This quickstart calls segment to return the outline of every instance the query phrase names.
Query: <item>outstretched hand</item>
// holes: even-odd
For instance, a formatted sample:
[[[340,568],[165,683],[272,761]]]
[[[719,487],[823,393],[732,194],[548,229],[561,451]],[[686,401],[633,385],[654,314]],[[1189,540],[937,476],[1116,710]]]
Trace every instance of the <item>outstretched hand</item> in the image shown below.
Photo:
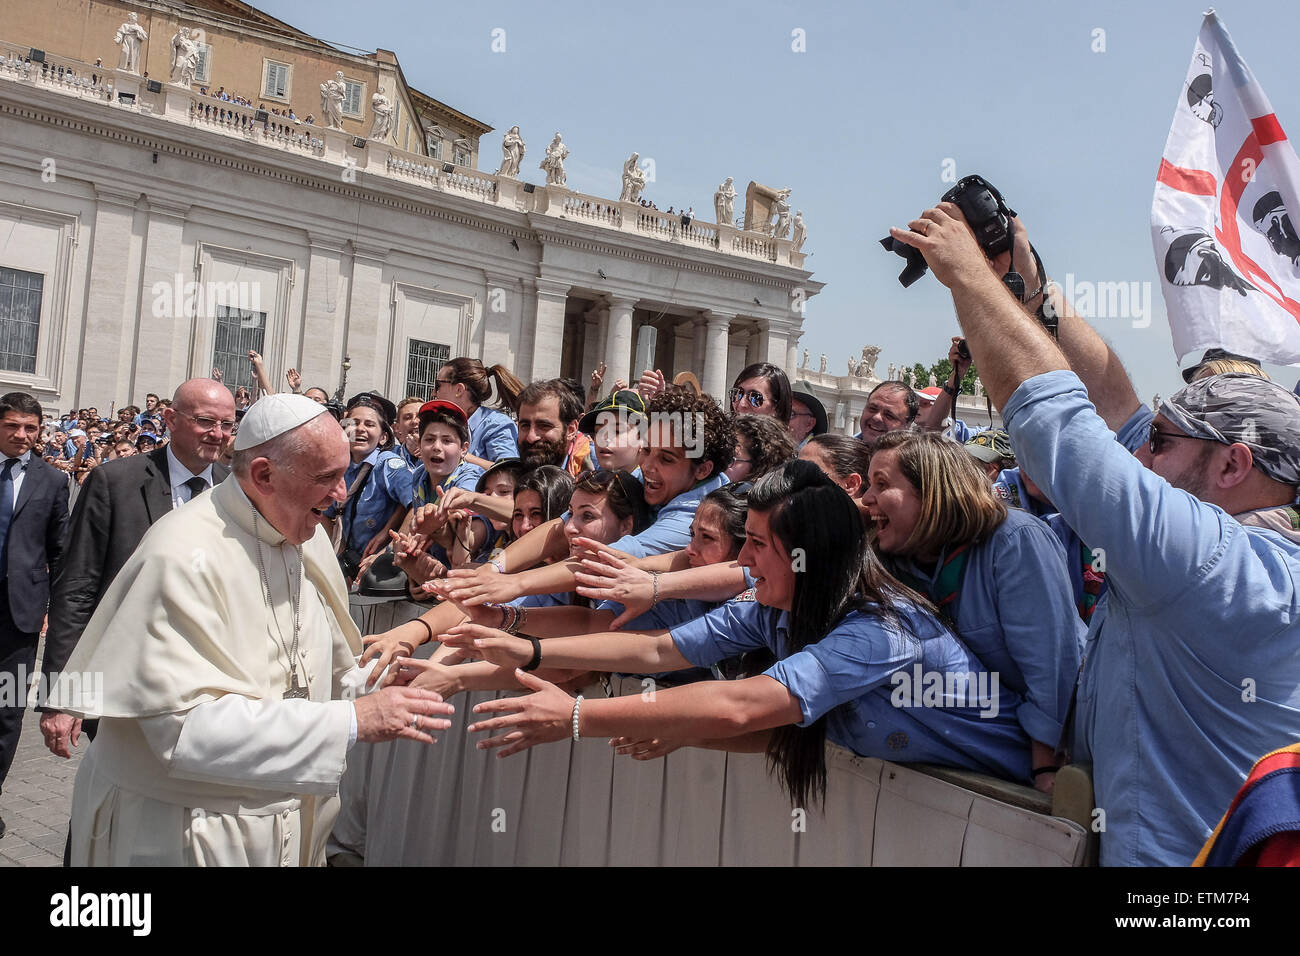
[[[522,670],[516,670],[515,677],[521,685],[532,692],[524,696],[485,701],[474,708],[476,714],[499,714],[504,715],[479,721],[467,727],[470,733],[490,731],[499,733],[477,743],[478,749],[502,748],[497,756],[504,757],[525,750],[542,743],[562,740],[570,736],[572,731],[572,715],[575,699],[554,685]]]

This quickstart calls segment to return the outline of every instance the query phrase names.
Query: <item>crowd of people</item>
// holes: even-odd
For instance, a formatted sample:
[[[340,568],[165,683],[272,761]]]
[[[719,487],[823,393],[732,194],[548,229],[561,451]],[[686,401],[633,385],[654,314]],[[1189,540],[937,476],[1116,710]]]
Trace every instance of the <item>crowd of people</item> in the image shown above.
[[[882,382],[869,395],[855,437],[830,435],[825,407],[763,362],[743,368],[725,397],[706,395],[690,372],[670,380],[657,370],[605,387],[603,366],[587,386],[569,377],[524,383],[503,366],[459,356],[440,367],[434,392],[394,399],[366,390],[342,402],[286,373],[293,393],[273,393],[259,356],[251,355],[258,387],[238,394],[211,378],[104,417],[94,407],[50,424],[35,450],[79,485],[61,568],[55,568],[45,670],[121,669],[122,618],[140,589],[181,618],[151,609],[150,633],[225,697],[164,676],[165,690],[115,692],[92,708],[71,695],[45,702],[42,731],[51,750],[66,757],[82,730],[82,718],[141,725],[101,747],[157,777],[179,758],[176,729],[153,724],[169,708],[189,713],[185,727],[254,750],[222,786],[293,792],[284,775],[259,784],[274,738],[233,717],[229,697],[300,704],[296,657],[276,616],[285,653],[283,701],[184,632],[189,612],[167,590],[197,584],[151,583],[149,544],[134,548],[157,514],[111,542],[103,510],[121,458],[147,457],[169,477],[170,505],[199,532],[220,518],[252,541],[268,608],[292,607],[294,646],[307,583],[291,586],[293,560],[267,569],[262,547],[296,549],[336,662],[362,647],[337,610],[344,587],[431,605],[418,619],[364,638],[359,670],[349,680],[382,689],[357,699],[345,742],[405,738],[429,742],[458,693],[527,690],[479,705],[471,730],[504,755],[561,738],[604,735],[634,759],[656,759],[685,746],[763,752],[796,805],[818,802],[826,788],[825,742],[861,755],[976,770],[1050,793],[1065,762],[1091,763],[1104,863],[1188,865],[1256,759],[1300,739],[1300,656],[1292,649],[1300,598],[1292,581],[1300,563],[1300,399],[1271,381],[1256,361],[1215,351],[1187,373],[1188,386],[1153,410],[1140,402],[1115,354],[1041,275],[1035,300],[1017,301],[953,206],[927,210],[898,240],[920,247],[936,276],[952,290],[965,339],[953,339],[951,378],[935,396]],[[71,857],[84,863],[137,860],[104,823],[78,823],[79,806],[103,815],[134,782],[116,778],[105,757],[80,772],[71,838]],[[972,429],[950,415],[973,356],[1007,429]],[[592,673],[640,676],[661,688],[645,697],[583,698]],[[339,725],[284,723],[320,743],[297,742],[303,763],[334,759]],[[1033,317],[1044,295],[1061,316],[1053,339]],[[304,792],[328,793],[342,767],[318,774]],[[311,702],[333,706],[338,687],[311,685]],[[191,763],[216,746],[193,730]],[[1016,260],[1033,261],[1021,229]],[[427,659],[413,651],[428,641],[440,644]]]

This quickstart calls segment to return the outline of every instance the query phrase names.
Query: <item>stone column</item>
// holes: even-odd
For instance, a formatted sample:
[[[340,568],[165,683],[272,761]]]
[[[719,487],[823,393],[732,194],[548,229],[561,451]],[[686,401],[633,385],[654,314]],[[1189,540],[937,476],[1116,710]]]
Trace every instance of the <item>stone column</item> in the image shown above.
[[[347,317],[348,331],[344,349],[351,365],[343,399],[362,390],[371,388],[381,391],[388,387],[386,383],[389,361],[389,299],[384,293],[383,272],[387,251],[377,246],[359,245],[354,241],[352,245],[352,273]],[[400,358],[402,368],[406,367],[406,357],[404,353]]]
[[[143,303],[138,313],[137,328],[131,331],[136,337],[129,388],[123,393],[138,396],[150,391],[161,393],[193,375],[210,374],[210,356],[198,356],[193,369],[190,365],[194,336],[193,314],[175,314],[176,299],[169,299],[167,308],[158,308],[170,290],[178,288],[183,303],[186,284],[194,280],[194,253],[183,246],[184,227],[190,206],[150,198],[146,237],[144,243],[142,281]],[[195,297],[206,304],[206,289]],[[169,290],[162,296],[155,296],[154,289]]]
[[[702,313],[706,319],[705,350],[702,383],[704,390],[721,404],[727,407],[727,367],[730,324],[736,315],[711,311]]]
[[[308,240],[309,246],[299,343],[295,357],[286,357],[286,366],[297,368],[302,378],[302,390],[318,386],[332,396],[337,386],[347,340],[346,310],[340,300],[344,290],[343,271],[344,241],[309,233]]]
[[[512,277],[485,272],[485,288],[486,294],[482,311],[480,358],[487,367],[504,362],[509,350],[514,316],[519,315],[522,298],[517,280]]]
[[[690,369],[702,383],[706,361],[707,335],[707,318],[703,315],[699,315],[693,321],[693,330],[694,334],[693,343],[692,361]]]
[[[757,334],[757,354],[756,361],[769,363],[779,368],[785,368],[788,357],[787,340],[787,334],[785,329],[774,325],[768,320],[760,320],[759,328]],[[791,374],[787,369],[787,375]]]
[[[536,282],[536,306],[530,382],[558,377],[561,369],[565,320],[565,309],[570,286],[566,283],[540,277]],[[525,362],[519,362],[522,368]]]
[[[606,366],[605,381],[610,384],[621,379],[631,385],[643,369],[632,369],[634,343],[632,334],[635,299],[622,296],[611,296],[609,300],[609,311],[605,349],[605,360]]]
[[[124,400],[131,367],[139,308],[152,308],[153,292],[145,288],[146,302],[139,303],[140,288],[130,278],[132,261],[139,270],[139,243],[134,234],[135,205],[140,193],[96,184],[93,241],[89,254],[83,339],[81,345],[81,356],[75,380],[62,386],[65,399],[71,392],[72,402],[79,406],[97,404],[102,407],[113,398]],[[149,371],[142,376],[141,386],[161,393],[177,384],[162,379],[165,369],[159,372]],[[166,305],[169,314],[174,310],[172,305]],[[192,270],[185,279],[193,280]],[[179,290],[183,302],[184,290]]]
[[[785,369],[792,382],[797,378],[799,367],[799,343],[803,334],[801,331],[796,334],[790,335],[787,340],[787,351],[785,365]]]
[[[700,373],[698,367],[693,364],[693,360],[695,352],[694,324],[692,320],[688,319],[674,324],[672,328],[673,343],[672,356],[672,370],[665,369],[666,376],[670,380],[678,373],[685,371],[690,371],[698,377]]]

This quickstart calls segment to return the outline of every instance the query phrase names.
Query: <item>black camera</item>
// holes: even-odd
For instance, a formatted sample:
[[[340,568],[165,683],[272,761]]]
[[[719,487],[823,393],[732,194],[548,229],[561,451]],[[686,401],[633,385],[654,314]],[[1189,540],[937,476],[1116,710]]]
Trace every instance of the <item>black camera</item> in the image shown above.
[[[1026,302],[1025,280],[1016,269],[1014,258],[1014,227],[1011,221],[1018,216],[1007,204],[998,190],[979,175],[969,175],[961,179],[944,194],[941,201],[951,202],[958,206],[985,256],[991,259],[1005,252],[1012,251],[1012,262],[1002,281],[1017,299]],[[908,287],[927,272],[928,267],[920,250],[897,241],[889,236],[880,241],[883,247],[902,256],[908,263],[898,277],[901,285]],[[1058,319],[1045,295],[1037,311],[1037,318],[1052,336],[1056,337]],[[1038,253],[1030,247],[1040,279],[1046,283],[1046,273]]]
[[[958,206],[973,231],[982,250],[989,259],[1012,248],[1013,236],[1010,220],[1016,217],[1016,213],[1008,207],[999,191],[979,175],[970,175],[963,178],[944,194],[941,201],[951,202]],[[885,250],[895,252],[908,261],[899,278],[900,283],[906,288],[926,273],[928,267],[920,250],[887,236],[880,241]],[[1025,289],[1021,279],[1019,292],[1013,286],[1012,291],[1021,298]]]

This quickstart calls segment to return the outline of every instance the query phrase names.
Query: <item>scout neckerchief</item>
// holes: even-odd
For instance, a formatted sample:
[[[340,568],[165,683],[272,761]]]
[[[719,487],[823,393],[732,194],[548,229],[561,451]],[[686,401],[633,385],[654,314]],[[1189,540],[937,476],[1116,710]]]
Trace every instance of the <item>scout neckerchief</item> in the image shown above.
[[[1097,568],[1097,553],[1080,541],[1080,556],[1082,563],[1082,573],[1083,591],[1078,606],[1078,611],[1085,624],[1090,621],[1105,584],[1105,572]]]
[[[426,504],[439,500],[426,466],[425,471],[418,485],[414,491],[414,496],[418,504]],[[460,476],[462,471],[465,467],[466,463],[462,460],[450,474],[435,486],[445,493],[455,486],[455,482]]]
[[[959,596],[969,555],[969,543],[959,547],[945,557],[938,574],[931,582],[904,570],[898,574],[899,579],[917,591],[928,594],[939,610],[950,621],[955,620],[956,600]]]

